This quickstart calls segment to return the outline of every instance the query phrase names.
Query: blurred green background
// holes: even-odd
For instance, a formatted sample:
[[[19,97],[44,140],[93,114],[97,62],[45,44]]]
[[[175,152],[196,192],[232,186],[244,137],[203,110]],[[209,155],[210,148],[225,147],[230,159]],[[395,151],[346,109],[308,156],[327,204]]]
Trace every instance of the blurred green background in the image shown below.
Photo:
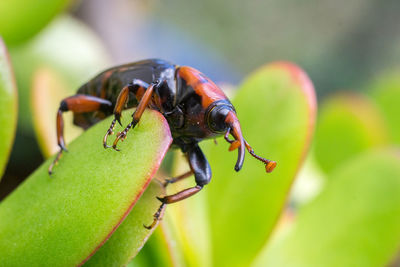
[[[284,170],[289,173],[283,190],[276,193],[281,202],[296,173],[300,170],[277,228],[275,214],[266,215],[269,230],[274,229],[270,243],[257,253],[253,265],[258,266],[323,266],[400,266],[400,259],[395,256],[400,246],[399,233],[400,214],[399,189],[400,172],[396,166],[399,162],[400,123],[400,1],[391,0],[315,1],[274,0],[262,1],[216,0],[195,1],[173,0],[168,1],[98,0],[75,1],[61,0],[32,0],[0,1],[0,34],[8,48],[18,88],[18,124],[10,158],[0,182],[0,199],[4,198],[49,156],[55,152],[55,115],[60,99],[74,93],[79,86],[106,67],[147,58],[162,58],[180,65],[188,65],[199,69],[224,89],[236,89],[242,81],[262,65],[275,61],[292,61],[305,70],[313,83],[318,97],[318,117],[311,149],[302,168],[300,160]],[[267,132],[262,136],[271,139],[283,133],[298,121],[294,114],[293,121],[282,115],[287,124],[270,127],[250,111],[242,116],[263,127],[254,129],[249,122],[248,127],[254,131]],[[235,102],[249,109],[258,91],[250,96],[241,90]],[[194,266],[190,259],[201,259],[188,242],[183,243],[187,265]],[[71,125],[71,116],[66,116],[67,140],[75,138],[81,131]],[[284,82],[268,72],[265,76],[265,84],[285,88]],[[236,217],[230,213],[220,215],[218,208],[208,215],[213,217],[204,231],[211,231],[218,216]],[[283,152],[290,151],[289,143],[276,141],[266,144],[275,152],[282,143],[288,145],[277,158],[288,159]],[[214,180],[210,185],[208,197],[218,199],[219,185]],[[141,255],[153,255],[158,247],[150,244]],[[219,153],[206,145],[204,149],[213,154],[209,157],[217,162]],[[224,166],[212,166],[216,173],[225,174]],[[353,228],[353,221],[363,222],[365,229]],[[335,251],[338,260],[331,259],[325,251]],[[137,259],[145,266],[151,256]],[[358,247],[345,238],[353,240],[367,245]],[[222,255],[228,251],[215,249],[213,253]],[[381,250],[367,244],[380,243]],[[251,88],[247,79],[241,88]],[[333,235],[318,240],[327,231]],[[263,80],[260,73],[259,82],[254,82],[255,89]],[[215,254],[213,263],[222,264]],[[303,144],[293,139],[293,147]],[[212,260],[203,260],[204,265],[211,265]],[[163,240],[162,234],[155,234],[157,240]],[[7,120],[7,111],[3,111],[3,120]],[[271,111],[278,110],[271,101]],[[345,223],[330,214],[344,218]],[[333,212],[324,214],[326,207]],[[217,238],[213,242],[227,242]],[[274,94],[271,99],[281,99]],[[322,244],[315,250],[315,243]],[[181,239],[189,238],[181,233]],[[322,223],[320,216],[327,219]]]
[[[400,5],[400,1],[390,0],[384,2],[375,0],[333,1],[306,1],[300,2],[291,0],[249,1],[185,1],[181,0],[161,1],[140,1],[118,0],[111,2],[104,0],[66,1],[42,1],[3,1],[0,5],[0,32],[10,49],[20,90],[19,122],[16,140],[5,177],[13,176],[12,180],[25,178],[42,160],[29,123],[22,118],[29,110],[29,102],[26,98],[27,85],[31,81],[25,74],[33,71],[33,64],[48,64],[55,65],[62,70],[76,73],[62,74],[74,80],[66,89],[72,93],[82,83],[105,67],[146,58],[163,58],[182,65],[189,65],[198,68],[218,83],[236,84],[253,69],[267,62],[275,60],[291,60],[304,68],[310,76],[320,97],[337,90],[365,91],[367,84],[378,75],[398,67],[400,56],[400,19],[397,15]],[[1,197],[6,194],[2,185]],[[93,63],[91,56],[98,61]]]

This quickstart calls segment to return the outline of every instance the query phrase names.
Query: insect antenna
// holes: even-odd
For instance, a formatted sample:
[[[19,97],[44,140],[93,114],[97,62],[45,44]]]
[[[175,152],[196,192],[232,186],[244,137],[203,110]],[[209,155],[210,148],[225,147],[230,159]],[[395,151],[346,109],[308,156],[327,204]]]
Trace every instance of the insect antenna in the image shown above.
[[[255,154],[254,150],[253,149],[248,143],[246,140],[244,140],[246,148],[251,155],[252,156],[258,160],[264,163],[265,165],[266,172],[269,173],[273,171],[277,164],[275,161],[271,161]]]

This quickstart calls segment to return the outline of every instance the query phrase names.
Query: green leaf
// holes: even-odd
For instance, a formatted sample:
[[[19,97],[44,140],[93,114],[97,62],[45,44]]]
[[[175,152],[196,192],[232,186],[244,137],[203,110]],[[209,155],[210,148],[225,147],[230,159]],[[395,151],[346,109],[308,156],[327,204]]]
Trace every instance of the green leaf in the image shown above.
[[[247,154],[242,170],[236,174],[234,170],[237,153],[228,153],[228,145],[222,139],[217,146],[210,142],[207,147],[207,154],[213,173],[213,181],[204,189],[208,194],[208,206],[211,225],[213,249],[212,253],[214,266],[245,266],[249,264],[266,242],[279,217],[286,200],[289,189],[308,151],[314,126],[316,107],[316,101],[313,86],[306,74],[294,64],[283,62],[278,62],[264,66],[245,80],[233,102],[236,108],[244,136],[254,149],[256,153],[272,160],[276,160],[278,165],[271,174],[266,174],[264,165]]]
[[[7,50],[1,38],[0,39],[0,126],[0,181],[3,174],[9,155],[13,142],[16,128],[17,112],[17,90],[11,65],[8,56]]]
[[[57,14],[66,8],[69,2],[68,0],[14,0],[12,1],[0,1],[0,33],[8,44],[17,44],[31,37],[38,32]]]
[[[110,59],[106,49],[101,40],[91,28],[81,21],[71,16],[63,15],[58,17],[33,39],[29,42],[23,45],[14,48],[11,52],[13,62],[18,70],[25,68],[27,73],[33,74],[37,67],[45,66],[50,67],[55,70],[63,76],[73,88],[68,89],[74,92],[83,83],[96,74],[108,67]]]
[[[157,210],[161,203],[155,196],[159,196],[165,194],[162,186],[158,183],[153,181],[144,193],[127,217],[104,245],[86,262],[84,266],[125,266],[138,253],[155,228],[150,231],[143,226],[145,224],[151,224],[153,220],[153,215]]]
[[[91,255],[106,241],[136,203],[158,168],[172,140],[167,123],[162,115],[154,111],[146,111],[137,127],[129,132],[126,141],[119,144],[121,151],[117,152],[110,149],[105,150],[102,145],[102,139],[111,121],[111,117],[92,127],[68,146],[69,152],[64,154],[51,177],[46,173],[52,158],[48,160],[17,189],[0,204],[0,262],[6,266],[71,266],[80,264]],[[155,210],[147,210],[146,217],[136,218],[146,224]],[[124,111],[124,125],[130,121],[130,111]],[[135,241],[143,244],[143,239]]]
[[[391,140],[400,145],[400,125],[399,121],[400,115],[400,70],[390,73],[384,74],[371,85],[370,91],[372,96],[377,103],[379,107],[383,114],[389,129],[390,133]]]
[[[354,156],[371,148],[388,144],[389,136],[387,128],[379,110],[371,101],[364,96],[359,94],[346,94],[342,93],[327,100],[322,106],[316,131],[315,140],[315,158],[323,171],[329,173],[337,166]]]
[[[318,266],[385,266],[395,257],[400,244],[400,155],[391,150],[370,152],[358,156],[344,164],[333,172],[324,189],[317,198],[299,212],[297,220],[292,227],[281,238],[277,238],[259,260],[257,266],[305,266],[309,267]]]

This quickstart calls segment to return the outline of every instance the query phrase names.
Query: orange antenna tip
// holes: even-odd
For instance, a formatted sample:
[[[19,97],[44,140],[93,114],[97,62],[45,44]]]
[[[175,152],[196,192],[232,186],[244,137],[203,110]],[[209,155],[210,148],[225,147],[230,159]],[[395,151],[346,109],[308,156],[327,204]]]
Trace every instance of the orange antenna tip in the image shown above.
[[[270,162],[266,163],[265,168],[267,173],[271,173],[275,168],[277,164],[275,161],[268,161]]]

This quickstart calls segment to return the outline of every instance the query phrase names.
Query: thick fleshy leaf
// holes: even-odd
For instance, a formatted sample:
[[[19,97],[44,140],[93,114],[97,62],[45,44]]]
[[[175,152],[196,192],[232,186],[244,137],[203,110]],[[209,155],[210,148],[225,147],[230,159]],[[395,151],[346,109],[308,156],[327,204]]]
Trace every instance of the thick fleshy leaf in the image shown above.
[[[323,171],[329,173],[337,166],[354,156],[373,147],[378,147],[389,143],[388,131],[382,116],[378,109],[374,104],[361,94],[345,94],[343,93],[330,98],[322,105],[315,136],[315,158]]]
[[[129,133],[125,142],[119,144],[121,151],[117,152],[110,149],[105,150],[102,145],[102,138],[111,121],[111,117],[92,127],[69,145],[69,152],[64,154],[51,177],[46,173],[52,158],[48,160],[15,191],[0,204],[0,262],[6,266],[73,266],[81,263],[91,255],[104,243],[127,215],[143,192],[155,173],[171,142],[171,138],[168,125],[163,116],[154,111],[146,111],[137,127]],[[149,214],[137,219],[147,223],[154,211],[148,210]],[[123,123],[127,124],[130,120],[130,111],[125,111]]]
[[[19,91],[20,108],[19,125],[24,132],[32,132],[32,112],[36,117],[37,109],[42,109],[49,110],[54,105],[58,108],[59,103],[62,98],[75,94],[79,86],[109,65],[108,54],[100,40],[91,29],[78,20],[68,16],[59,16],[34,38],[28,42],[20,46],[16,47],[10,51],[11,57],[15,70]],[[49,69],[54,74],[58,76],[57,83],[62,84],[65,90],[55,93],[53,88],[44,87],[39,89],[33,87],[37,81],[37,77],[34,77],[41,68]],[[32,101],[32,90],[40,90],[49,101],[40,103],[44,106],[37,107],[37,102]],[[39,139],[48,134],[43,132],[50,128],[41,128],[37,134]],[[48,146],[42,148],[46,156],[50,156],[51,152],[46,150]],[[40,120],[41,116],[34,119]],[[28,111],[30,106],[32,111]]]
[[[256,266],[288,266],[292,267],[301,266],[313,267],[318,266],[386,266],[395,256],[400,245],[400,154],[390,150],[370,152],[360,155],[345,163],[333,172],[324,189],[318,197],[299,212],[297,220],[285,234],[270,245],[263,255],[258,260]]]
[[[8,44],[17,44],[31,37],[43,28],[56,14],[65,9],[69,1],[67,0],[14,0],[12,1],[0,1],[0,33]]]
[[[236,108],[244,136],[258,154],[272,160],[276,160],[278,164],[275,170],[270,174],[266,173],[263,164],[253,158],[248,153],[241,172],[236,173],[234,169],[237,153],[229,153],[227,145],[222,138],[217,146],[209,142],[206,151],[213,173],[213,181],[204,189],[208,194],[209,215],[211,224],[214,266],[244,266],[251,262],[267,240],[279,217],[286,200],[287,195],[294,178],[308,151],[314,127],[316,107],[316,99],[312,83],[304,72],[294,64],[283,62],[278,62],[264,66],[249,77],[242,85],[233,102]]]
[[[160,205],[160,201],[154,196],[159,196],[164,194],[163,187],[158,182],[153,181],[144,193],[127,217],[109,239],[83,266],[123,266],[129,263],[130,260],[137,255],[155,228],[150,231],[144,227],[144,224],[150,224],[153,220],[153,214],[156,212]]]
[[[400,145],[400,125],[399,121],[400,115],[400,70],[392,73],[388,73],[384,75],[374,82],[371,87],[371,94],[374,99],[377,103],[379,107],[383,114],[388,126],[390,133],[391,140]]]
[[[0,39],[0,126],[0,181],[3,174],[9,155],[13,143],[16,126],[17,112],[17,91],[13,73],[11,65],[8,56],[7,50],[1,38]]]

